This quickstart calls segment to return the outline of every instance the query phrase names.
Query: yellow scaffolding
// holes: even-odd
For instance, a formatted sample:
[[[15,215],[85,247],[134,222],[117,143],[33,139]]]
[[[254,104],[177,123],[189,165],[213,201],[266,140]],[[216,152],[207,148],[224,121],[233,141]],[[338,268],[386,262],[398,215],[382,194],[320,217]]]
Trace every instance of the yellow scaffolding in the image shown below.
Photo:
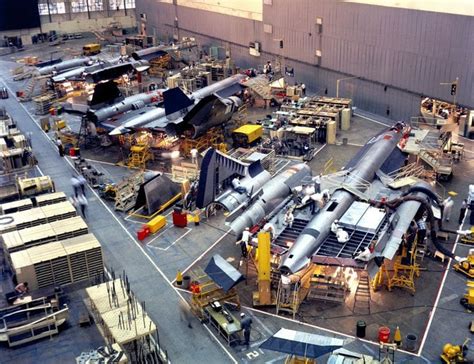
[[[407,253],[405,248],[403,249],[403,253],[396,258],[393,267],[394,272],[388,283],[388,288],[390,292],[394,286],[395,287],[404,288],[410,291],[413,296],[416,292],[414,279],[420,275],[420,266],[416,262],[416,253],[417,243],[416,238],[412,244],[412,248],[410,252],[410,256],[411,258],[409,264],[403,264],[402,260],[406,255]]]
[[[127,167],[132,168],[145,169],[147,160],[153,160],[153,156],[149,149],[148,145],[138,144],[133,146],[132,146],[130,150],[130,154],[127,163]]]
[[[186,138],[182,139],[180,146],[180,151],[182,155],[189,157],[191,154],[191,150],[194,149],[198,150],[199,153],[211,147],[218,149],[219,151],[226,152],[227,148],[224,142],[224,138],[222,133],[217,129],[210,129],[206,134],[195,139]]]

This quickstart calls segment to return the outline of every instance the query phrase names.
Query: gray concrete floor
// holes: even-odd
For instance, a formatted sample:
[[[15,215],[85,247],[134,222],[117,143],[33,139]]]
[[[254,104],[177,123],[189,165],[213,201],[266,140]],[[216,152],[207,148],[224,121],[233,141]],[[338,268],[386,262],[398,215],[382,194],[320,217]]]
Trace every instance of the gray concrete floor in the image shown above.
[[[187,297],[186,293],[173,288],[171,284],[178,270],[186,270],[205,265],[213,254],[218,253],[236,264],[240,249],[234,243],[236,238],[227,233],[227,229],[221,218],[202,222],[200,226],[190,226],[186,229],[171,227],[141,243],[136,240],[135,234],[142,221],[114,212],[110,204],[99,199],[93,192],[89,190],[88,224],[103,246],[107,264],[118,271],[126,270],[133,288],[140,300],[145,300],[150,314],[157,324],[164,344],[170,355],[172,362],[222,363],[233,362],[283,362],[281,354],[258,349],[258,345],[267,337],[282,327],[346,338],[354,335],[355,323],[361,317],[352,315],[350,302],[340,307],[327,307],[323,305],[303,305],[299,319],[308,323],[304,324],[282,317],[276,317],[271,312],[259,311],[250,308],[249,292],[254,289],[252,285],[242,286],[242,299],[247,307],[243,309],[251,314],[255,321],[250,351],[239,346],[231,348],[225,346],[213,331],[193,320],[193,329],[188,329],[186,323],[180,321],[177,304],[181,294]],[[436,362],[445,342],[460,343],[469,335],[467,325],[471,315],[465,312],[458,302],[464,291],[466,279],[437,262],[426,259],[427,269],[417,281],[417,294],[413,297],[401,290],[390,292],[382,290],[374,294],[374,315],[362,318],[368,322],[368,340],[374,340],[379,325],[400,326],[404,335],[409,331],[417,330],[422,346],[415,357],[399,352],[396,362]],[[0,106],[5,105],[24,132],[32,131],[34,151],[38,158],[40,171],[54,178],[58,189],[72,193],[69,181],[72,172],[71,163],[67,158],[59,158],[53,145],[35,124],[37,118],[31,117],[32,105],[28,102],[25,109],[12,97],[8,100],[0,100]],[[378,132],[388,120],[360,112],[361,116],[354,117],[350,131],[338,134],[338,141],[347,138],[349,145],[336,145],[323,147],[310,164],[315,173],[320,172],[328,159],[333,157],[333,169],[338,170],[350,159],[367,139]],[[68,362],[71,357],[65,350],[55,351],[55,358],[48,357],[53,349],[43,348],[40,343],[12,351],[6,362],[35,363],[41,358],[42,363]],[[454,180],[446,185],[446,189],[460,192],[455,199],[455,212],[467,192],[467,186],[473,179],[472,143],[466,140],[468,153],[466,159],[456,166]],[[346,348],[378,356],[377,346],[366,341],[353,340]],[[12,82],[7,71],[15,65],[9,62],[0,62],[0,73],[3,80],[12,91],[23,88],[21,84]],[[95,163],[113,178],[119,178],[129,172],[122,168],[102,163]],[[461,256],[466,255],[469,247],[457,244],[456,253]],[[66,331],[52,341],[59,346],[63,336],[68,335]],[[101,345],[101,340],[91,339],[91,348]],[[448,226],[456,229],[457,218],[453,217]],[[377,124],[366,118],[376,118]],[[428,329],[426,336],[424,328]]]

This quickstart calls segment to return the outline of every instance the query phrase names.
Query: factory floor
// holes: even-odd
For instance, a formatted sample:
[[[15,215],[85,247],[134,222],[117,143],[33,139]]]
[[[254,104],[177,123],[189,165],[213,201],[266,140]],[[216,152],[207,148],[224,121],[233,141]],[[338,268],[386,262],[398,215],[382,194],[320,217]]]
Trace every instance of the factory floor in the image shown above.
[[[378,346],[374,343],[379,325],[400,326],[403,336],[410,332],[419,335],[419,350],[415,355],[400,351],[396,355],[396,362],[424,363],[438,361],[438,356],[445,342],[462,343],[470,334],[467,327],[470,317],[457,302],[464,292],[466,279],[438,262],[425,258],[426,269],[416,281],[417,293],[413,297],[406,291],[399,289],[389,292],[384,289],[372,294],[371,315],[353,316],[350,298],[344,305],[332,307],[316,303],[311,305],[304,304],[296,321],[287,316],[277,317],[272,310],[256,310],[251,307],[250,294],[256,288],[251,279],[239,286],[244,311],[251,315],[254,321],[250,349],[240,346],[228,347],[212,328],[203,325],[193,318],[191,330],[180,318],[178,301],[183,297],[189,299],[189,293],[174,288],[172,284],[178,270],[186,273],[206,265],[212,255],[219,254],[237,267],[241,249],[234,244],[237,238],[229,233],[221,217],[205,220],[198,226],[191,225],[183,229],[173,227],[167,210],[168,228],[140,243],[136,238],[136,231],[144,221],[114,211],[110,203],[101,200],[93,190],[88,189],[89,202],[87,224],[102,244],[106,263],[111,270],[127,272],[133,290],[140,299],[146,301],[147,309],[157,325],[162,342],[172,362],[221,363],[235,362],[244,363],[275,363],[283,361],[285,355],[257,348],[262,342],[281,327],[343,338],[350,341],[345,348],[378,357]],[[68,157],[60,158],[49,136],[43,133],[38,126],[38,118],[33,115],[31,103],[20,105],[13,95],[20,86],[12,81],[7,72],[13,65],[8,62],[0,62],[0,74],[11,93],[11,99],[0,101],[24,132],[33,132],[33,148],[39,162],[39,171],[54,178],[57,189],[72,194],[69,180],[73,171],[72,162]],[[89,345],[90,350],[104,344],[92,327],[90,341],[69,351],[62,348],[63,341],[73,340],[74,334],[69,335],[67,329],[52,339],[15,349],[6,349],[7,356],[1,356],[1,363],[46,363],[69,362]],[[310,163],[314,173],[320,172],[329,158],[333,158],[332,169],[339,170],[367,139],[383,128],[385,120],[377,118],[374,122],[365,117],[355,116],[350,130],[339,135],[340,145],[324,146]],[[457,213],[461,200],[467,196],[467,186],[474,178],[473,145],[466,140],[467,158],[456,166],[454,179],[446,187],[446,191],[456,191],[454,214],[448,227],[457,229]],[[93,164],[112,179],[122,178],[131,172],[126,168],[115,166],[116,159],[102,160]],[[364,319],[368,325],[366,340],[354,339],[355,321]],[[457,244],[456,255],[466,256],[468,246]],[[81,335],[83,328],[77,328],[75,332]],[[347,138],[347,145],[342,144],[342,138]]]

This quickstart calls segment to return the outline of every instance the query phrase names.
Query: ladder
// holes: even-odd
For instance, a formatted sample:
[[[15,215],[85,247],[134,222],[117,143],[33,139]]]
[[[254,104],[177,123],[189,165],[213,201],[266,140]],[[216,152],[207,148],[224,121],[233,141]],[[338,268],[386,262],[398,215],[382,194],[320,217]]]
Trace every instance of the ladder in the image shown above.
[[[360,272],[359,282],[355,294],[354,298],[353,313],[364,313],[368,312],[370,315],[370,305],[371,297],[369,276],[366,270]]]

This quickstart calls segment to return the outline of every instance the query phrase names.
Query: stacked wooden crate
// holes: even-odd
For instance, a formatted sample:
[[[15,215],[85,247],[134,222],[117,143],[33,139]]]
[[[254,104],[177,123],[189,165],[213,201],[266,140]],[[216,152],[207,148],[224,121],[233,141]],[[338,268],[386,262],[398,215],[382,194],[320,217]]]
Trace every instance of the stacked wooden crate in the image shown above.
[[[68,219],[53,222],[27,228],[22,230],[9,232],[2,235],[2,239],[4,251],[8,254],[34,246],[48,243],[52,241],[57,241],[83,235],[88,233],[88,228],[84,221],[81,217],[76,216]]]
[[[62,201],[66,201],[66,196],[64,192],[53,192],[55,193],[50,193],[34,197],[38,206],[43,206],[45,205],[57,203]]]
[[[13,213],[4,215],[5,218],[12,218],[11,222],[0,225],[0,233],[3,234],[16,230],[21,230],[26,228],[43,224],[76,216],[76,209],[68,200],[57,204],[47,205]]]
[[[20,200],[6,203],[0,205],[0,213],[3,214],[8,214],[20,211],[25,211],[30,209],[33,208],[33,204],[31,200],[32,199],[24,199]]]
[[[54,192],[34,197],[6,203],[0,205],[0,214],[10,214],[15,212],[28,210],[33,208],[37,206],[45,206],[51,204],[56,204],[67,200],[66,196],[64,192]]]
[[[104,269],[102,252],[100,244],[93,234],[87,234],[65,240],[52,242],[42,245],[33,247],[12,253],[10,257],[12,267],[17,277],[18,281],[28,282],[31,290],[53,286],[65,285],[93,278],[104,273]]]

